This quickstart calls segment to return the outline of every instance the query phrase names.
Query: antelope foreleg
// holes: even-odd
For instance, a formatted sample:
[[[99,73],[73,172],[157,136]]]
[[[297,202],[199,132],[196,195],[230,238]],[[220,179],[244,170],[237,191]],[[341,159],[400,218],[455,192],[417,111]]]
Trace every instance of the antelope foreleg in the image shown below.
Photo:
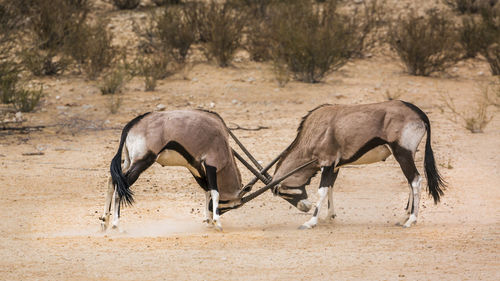
[[[101,231],[106,231],[109,225],[110,218],[111,212],[111,202],[114,190],[114,186],[112,182],[112,178],[110,177],[109,176],[108,183],[108,187],[104,206],[104,210],[103,215],[99,218],[101,221]]]

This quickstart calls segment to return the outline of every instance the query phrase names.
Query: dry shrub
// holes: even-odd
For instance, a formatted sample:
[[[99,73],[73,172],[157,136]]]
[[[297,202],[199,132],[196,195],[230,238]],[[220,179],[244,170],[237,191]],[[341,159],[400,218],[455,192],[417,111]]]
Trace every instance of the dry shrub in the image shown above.
[[[482,8],[490,8],[494,6],[498,1],[499,0],[443,0],[444,3],[453,9],[462,14],[471,13],[476,13],[480,12]]]
[[[491,104],[485,96],[478,97],[474,107],[467,110],[458,110],[453,100],[450,96],[444,96],[443,94],[442,99],[444,103],[444,108],[449,109],[452,115],[450,120],[456,123],[462,123],[464,127],[468,130],[473,133],[482,133],[487,124],[491,121],[492,117],[488,112],[488,108]],[[441,111],[444,111],[443,107]]]
[[[15,94],[17,84],[19,81],[19,76],[20,71],[19,67],[15,64],[6,60],[5,62],[0,62],[0,101],[3,103],[11,103],[12,99]]]
[[[369,1],[363,1],[361,7],[355,6],[354,10],[346,16],[350,20],[351,29],[355,32],[352,44],[352,51],[354,56],[363,57],[363,53],[373,48],[377,42],[384,43],[385,39],[383,35],[379,33],[384,29],[380,28],[384,26],[388,23],[387,15],[386,0],[373,0]]]
[[[140,0],[113,0],[114,5],[118,8],[121,9],[134,9],[140,4]]]
[[[153,0],[154,3],[158,6],[159,6],[176,5],[181,3],[181,1],[179,0]]]
[[[471,58],[476,57],[477,53],[481,51],[483,43],[482,36],[482,26],[481,22],[477,19],[471,16],[467,16],[462,18],[462,24],[459,30],[460,43],[465,51],[465,55],[464,58]]]
[[[282,4],[272,12],[277,13],[272,16],[273,21],[271,25],[273,32],[272,46],[273,58],[277,63],[284,63],[297,80],[310,83],[318,82],[329,72],[337,69],[344,65],[353,53],[355,45],[356,27],[345,17],[336,12],[336,1],[332,1],[325,4],[322,9],[312,5],[308,1],[302,2],[298,1],[291,4]]]
[[[494,8],[482,10],[481,17],[483,22],[482,27],[482,41],[481,45],[482,47],[480,53],[485,57],[489,64],[491,71],[493,75],[500,75],[500,2]]]
[[[200,40],[204,42],[204,52],[207,59],[215,59],[218,65],[222,67],[228,66],[232,59],[237,49],[240,47],[243,29],[245,25],[245,18],[243,13],[239,9],[235,9],[234,6],[227,2],[223,3],[219,3],[212,0],[209,4],[198,6],[198,32],[200,32]]]
[[[23,88],[18,90],[16,90],[15,94],[12,99],[12,103],[16,111],[29,112],[33,111],[40,101],[43,96],[43,87],[41,84],[39,90],[30,89],[28,90]]]
[[[135,65],[133,68],[136,74],[144,77],[145,91],[153,91],[156,89],[157,81],[168,77],[172,75],[177,70],[175,66],[171,61],[167,55],[160,55],[146,56],[140,57],[136,60]]]
[[[72,56],[73,59],[83,68],[89,79],[93,80],[97,78],[103,70],[109,67],[115,59],[118,51],[111,45],[112,41],[112,34],[106,28],[107,24],[99,20],[95,25],[82,24],[72,31],[65,46],[65,53]]]
[[[0,3],[0,60],[7,59],[11,50],[14,46],[16,42],[17,33],[20,28],[22,24],[22,16],[17,9],[14,3],[6,1]]]
[[[36,48],[29,49],[23,50],[19,53],[23,66],[28,70],[35,76],[53,75],[62,74],[67,67],[70,63],[69,59],[64,56],[58,56],[54,51],[40,50]]]
[[[73,30],[84,23],[90,8],[89,0],[25,0],[17,2],[18,12],[25,15],[28,20],[26,22],[29,30],[27,36],[21,36],[26,42],[22,43],[23,49],[20,54],[23,63],[26,69],[30,70],[35,75],[53,75],[61,73],[65,70],[70,63],[66,56],[61,53]]]
[[[66,41],[68,35],[79,25],[84,23],[89,11],[90,7],[87,0],[33,0],[29,11],[30,17],[31,28],[36,38],[35,42],[38,48],[45,50],[59,51]]]
[[[107,106],[111,114],[116,114],[118,111],[122,103],[122,96],[119,94],[114,94],[108,96]]]
[[[453,22],[449,20],[447,15],[435,10],[427,10],[425,17],[420,17],[413,10],[405,16],[407,17],[401,17],[391,25],[389,35],[390,45],[394,48],[406,67],[408,72],[413,75],[427,76],[434,72],[441,71],[458,61],[460,57],[460,53],[457,47],[458,43],[456,29]]]
[[[101,84],[99,88],[100,88],[101,94],[106,95],[111,95],[119,93],[125,84],[129,79],[129,75],[124,67],[117,67],[109,72],[103,79]]]
[[[161,44],[160,48],[165,52],[169,53],[171,57],[175,59],[179,63],[184,63],[189,50],[191,46],[196,40],[196,27],[190,18],[187,10],[192,6],[186,6],[180,7],[167,7],[161,15],[155,19],[155,24],[156,28],[155,32]]]

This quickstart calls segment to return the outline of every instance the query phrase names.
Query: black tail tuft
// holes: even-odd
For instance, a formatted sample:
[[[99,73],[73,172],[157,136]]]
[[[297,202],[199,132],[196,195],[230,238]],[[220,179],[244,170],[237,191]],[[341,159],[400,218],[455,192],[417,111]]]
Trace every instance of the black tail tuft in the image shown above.
[[[440,197],[444,194],[443,190],[444,191],[446,187],[446,183],[438,171],[436,165],[433,152],[431,145],[431,131],[430,122],[427,116],[421,109],[414,105],[410,103],[402,101],[402,102],[417,113],[425,124],[426,125],[427,133],[424,162],[424,167],[428,185],[428,192],[433,198],[436,204],[440,201]]]
[[[127,179],[124,175],[122,170],[121,163],[123,147],[127,136],[130,129],[149,113],[149,112],[136,117],[132,120],[126,125],[122,131],[120,142],[118,150],[116,154],[113,158],[110,165],[110,171],[113,183],[118,193],[120,205],[132,205],[134,201],[133,193],[130,189],[130,185]]]
[[[425,153],[424,162],[425,172],[428,184],[428,189],[429,193],[433,198],[436,205],[440,201],[440,197],[445,193],[443,191],[446,187],[446,183],[438,171],[436,165],[433,153],[431,146],[431,133],[430,126],[431,125],[427,124],[427,137],[425,149]]]

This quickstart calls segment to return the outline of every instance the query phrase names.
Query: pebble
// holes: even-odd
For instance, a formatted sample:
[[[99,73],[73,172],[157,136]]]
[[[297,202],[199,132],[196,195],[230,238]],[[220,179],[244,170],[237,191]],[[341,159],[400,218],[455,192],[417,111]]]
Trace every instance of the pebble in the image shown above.
[[[166,106],[163,104],[158,104],[156,107],[156,108],[158,111],[162,111],[166,109]]]

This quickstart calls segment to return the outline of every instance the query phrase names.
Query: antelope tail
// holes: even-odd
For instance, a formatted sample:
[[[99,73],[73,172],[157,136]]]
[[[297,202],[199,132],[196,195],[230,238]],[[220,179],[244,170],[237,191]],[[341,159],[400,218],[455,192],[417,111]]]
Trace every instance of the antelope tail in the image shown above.
[[[113,184],[115,187],[119,196],[120,205],[124,204],[127,205],[132,205],[134,201],[133,193],[130,189],[130,185],[128,180],[123,173],[121,164],[123,148],[127,136],[130,129],[149,113],[148,112],[133,119],[126,125],[122,131],[119,147],[117,152],[113,158],[110,165],[110,171],[112,179]]]
[[[446,187],[446,183],[440,174],[437,169],[433,152],[431,145],[431,128],[429,119],[425,113],[421,109],[414,105],[410,103],[402,101],[403,103],[417,113],[425,124],[427,133],[425,149],[424,164],[425,174],[427,179],[428,189],[429,194],[432,195],[435,205],[440,201],[440,197],[444,194],[443,189],[444,191]]]
[[[427,117],[426,125],[427,131],[427,136],[425,148],[424,165],[428,186],[428,192],[432,196],[436,205],[440,200],[440,196],[444,194],[443,190],[446,188],[446,184],[442,177],[438,171],[436,165],[433,152],[431,145],[431,130],[430,123]]]

